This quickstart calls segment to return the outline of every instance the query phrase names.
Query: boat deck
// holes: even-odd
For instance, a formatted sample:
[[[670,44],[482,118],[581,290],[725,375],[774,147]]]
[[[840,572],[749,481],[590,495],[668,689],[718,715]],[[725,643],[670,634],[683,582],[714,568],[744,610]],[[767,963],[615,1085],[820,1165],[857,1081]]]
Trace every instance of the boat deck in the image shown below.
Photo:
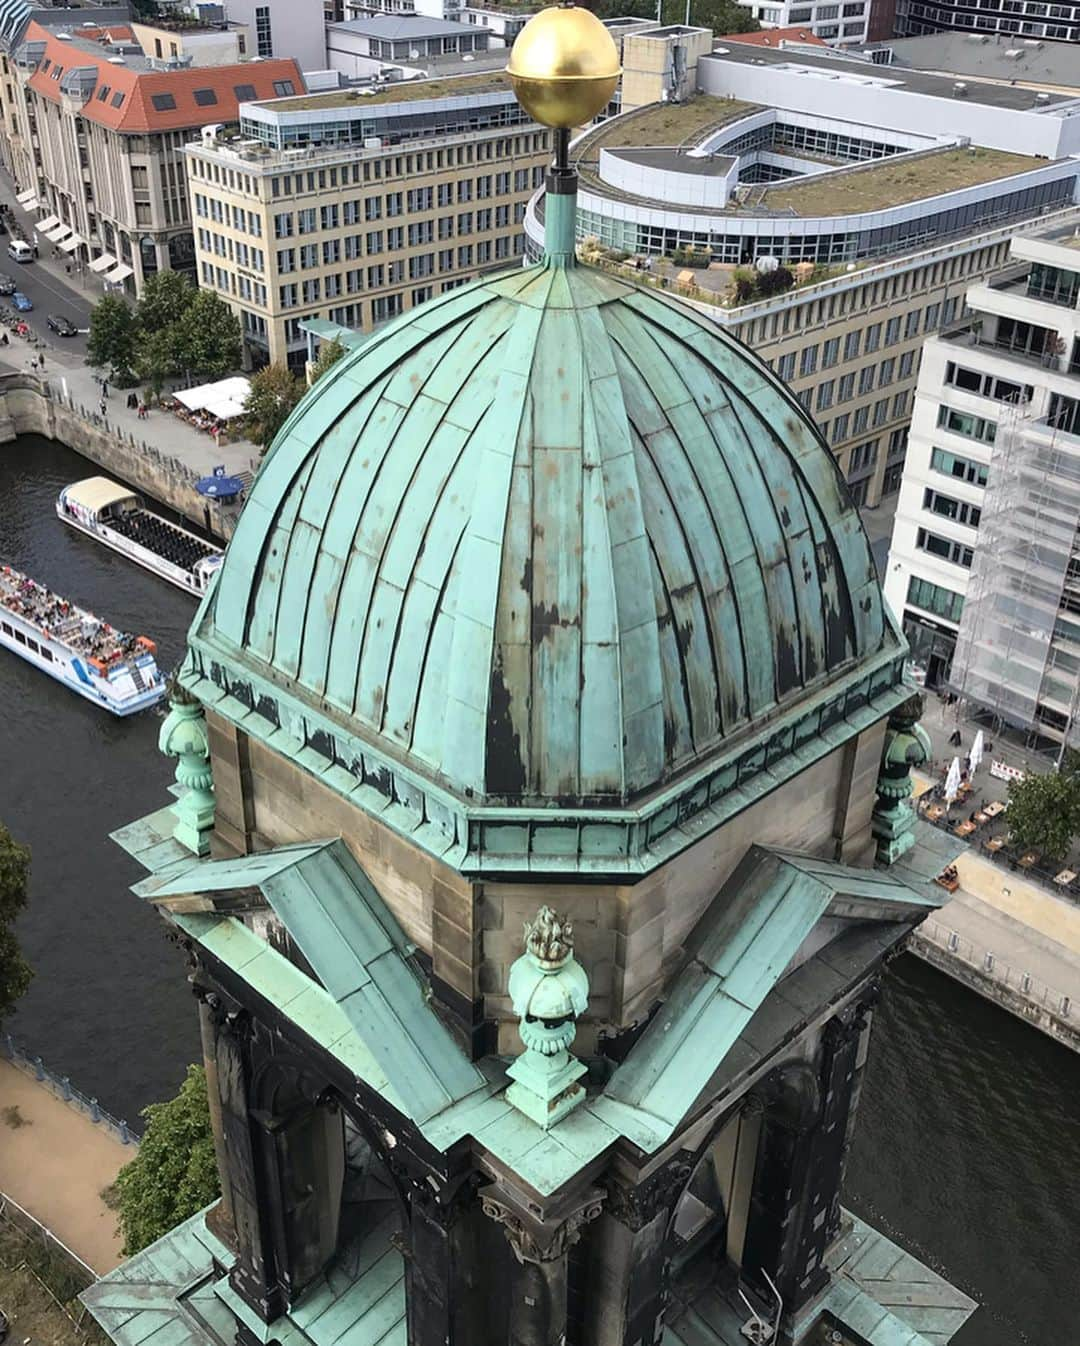
[[[164,519],[143,509],[135,509],[103,518],[103,523],[117,533],[185,571],[193,570],[198,562],[208,556],[217,554],[219,549]]]
[[[133,660],[138,651],[137,638],[118,631],[99,619],[75,606],[36,581],[9,567],[0,567],[0,607],[27,621],[56,641],[76,653],[108,663],[118,659]]]

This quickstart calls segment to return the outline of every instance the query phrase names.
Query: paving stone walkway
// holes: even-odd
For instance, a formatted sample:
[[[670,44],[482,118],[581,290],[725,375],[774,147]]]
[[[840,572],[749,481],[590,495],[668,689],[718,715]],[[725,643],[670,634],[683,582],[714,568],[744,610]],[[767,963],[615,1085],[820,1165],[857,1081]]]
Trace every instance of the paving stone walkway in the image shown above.
[[[107,1207],[100,1193],[114,1181],[121,1168],[135,1156],[135,1147],[123,1145],[112,1133],[54,1095],[46,1086],[0,1057],[0,1192],[11,1198],[100,1275],[112,1270],[122,1259],[116,1213]]]

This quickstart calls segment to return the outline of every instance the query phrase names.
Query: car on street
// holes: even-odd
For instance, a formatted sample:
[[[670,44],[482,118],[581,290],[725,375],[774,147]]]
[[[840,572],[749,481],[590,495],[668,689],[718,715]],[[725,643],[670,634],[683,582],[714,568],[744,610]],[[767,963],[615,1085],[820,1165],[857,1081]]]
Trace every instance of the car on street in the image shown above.
[[[48,328],[61,337],[73,337],[77,335],[79,330],[73,322],[63,315],[49,314],[46,319]]]
[[[0,272],[0,296],[10,296],[14,294],[17,288],[16,282],[9,276]]]
[[[29,297],[22,293],[16,290],[12,297],[15,308],[20,312],[30,312],[33,308],[33,304]]]

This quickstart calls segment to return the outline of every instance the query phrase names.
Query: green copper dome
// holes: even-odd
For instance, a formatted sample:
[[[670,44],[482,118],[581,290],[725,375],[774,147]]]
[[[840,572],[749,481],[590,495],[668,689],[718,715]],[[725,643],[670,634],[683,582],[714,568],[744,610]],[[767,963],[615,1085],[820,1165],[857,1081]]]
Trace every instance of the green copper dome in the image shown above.
[[[216,585],[191,631],[200,666],[275,688],[275,701],[311,711],[454,797],[488,804],[623,804],[699,765],[828,686],[903,652],[886,616],[867,539],[831,455],[795,399],[750,352],[688,307],[590,268],[549,262],[464,287],[417,309],[345,358],[308,394],[277,438],[253,486]]]

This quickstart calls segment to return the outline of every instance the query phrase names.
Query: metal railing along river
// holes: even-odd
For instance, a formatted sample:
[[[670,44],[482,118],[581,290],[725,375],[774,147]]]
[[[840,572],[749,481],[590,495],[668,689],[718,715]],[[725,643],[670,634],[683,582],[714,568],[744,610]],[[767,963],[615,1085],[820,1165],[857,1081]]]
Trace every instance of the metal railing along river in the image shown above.
[[[112,1133],[125,1145],[138,1146],[139,1136],[125,1120],[118,1120],[101,1107],[97,1099],[86,1095],[73,1086],[68,1077],[58,1075],[46,1066],[40,1056],[35,1056],[15,1042],[10,1034],[0,1032],[0,1056],[48,1088],[55,1096],[85,1115],[95,1124],[100,1125]]]

